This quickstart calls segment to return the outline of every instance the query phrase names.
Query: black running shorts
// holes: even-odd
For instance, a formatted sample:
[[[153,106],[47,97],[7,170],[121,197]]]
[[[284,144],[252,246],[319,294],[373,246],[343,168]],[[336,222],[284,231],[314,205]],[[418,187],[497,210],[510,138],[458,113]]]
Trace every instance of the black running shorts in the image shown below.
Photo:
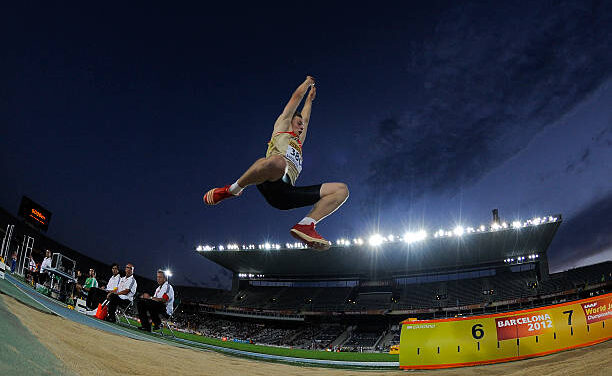
[[[280,179],[279,180],[272,182],[267,181],[256,186],[268,203],[275,208],[282,210],[286,210],[313,205],[320,200],[320,189],[323,184],[314,185],[310,186],[296,187]]]

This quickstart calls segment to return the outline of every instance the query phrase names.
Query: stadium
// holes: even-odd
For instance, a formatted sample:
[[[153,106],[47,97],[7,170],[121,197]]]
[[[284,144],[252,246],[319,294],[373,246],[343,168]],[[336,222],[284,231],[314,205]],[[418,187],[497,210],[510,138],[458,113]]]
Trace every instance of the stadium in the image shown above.
[[[218,361],[231,363],[235,357],[267,361],[259,367],[288,367],[278,374],[308,374],[294,365],[372,370],[435,369],[469,366],[490,367],[491,372],[509,372],[532,364],[527,358],[544,356],[570,370],[589,356],[591,364],[599,364],[609,350],[612,327],[609,322],[612,279],[612,261],[550,274],[547,261],[548,248],[563,220],[560,214],[510,222],[504,221],[494,209],[491,224],[431,232],[424,229],[402,235],[374,234],[366,238],[338,239],[328,252],[314,252],[299,244],[195,245],[193,251],[234,273],[231,290],[175,286],[178,302],[176,312],[160,331],[145,335],[138,332],[137,313],[132,305],[117,324],[108,324],[78,312],[70,298],[66,283],[47,290],[33,284],[25,262],[32,256],[37,260],[47,248],[75,263],[61,271],[69,278],[78,269],[110,270],[108,266],[47,237],[41,231],[41,223],[22,213],[16,217],[2,209],[0,220],[2,235],[2,256],[6,263],[2,289],[5,315],[14,315],[27,322],[23,307],[33,307],[37,310],[28,314],[49,316],[108,335],[112,344],[118,336],[127,341],[198,351],[195,361],[211,362],[200,351],[224,353]],[[137,275],[139,292],[155,289],[155,282]],[[52,352],[60,359],[67,359],[64,348],[69,344],[55,341]],[[32,214],[51,216],[45,208],[36,207]],[[10,255],[17,255],[13,272],[9,272]],[[326,373],[323,368],[312,368],[313,374]],[[143,366],[139,365],[128,372],[137,374]],[[25,202],[26,210],[36,204],[30,200]],[[36,328],[25,324],[40,339]],[[57,373],[66,371],[58,365]],[[486,365],[516,361],[509,364]]]
[[[266,2],[110,3],[4,2],[2,84],[0,107],[0,375],[407,375],[606,375],[612,367],[612,105],[612,1],[435,1],[381,3],[311,2]]]

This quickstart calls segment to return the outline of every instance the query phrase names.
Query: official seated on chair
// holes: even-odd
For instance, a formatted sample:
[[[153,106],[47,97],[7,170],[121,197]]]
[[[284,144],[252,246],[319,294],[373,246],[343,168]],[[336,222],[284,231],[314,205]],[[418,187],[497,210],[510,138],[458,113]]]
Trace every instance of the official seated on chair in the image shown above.
[[[87,297],[87,308],[94,309],[107,298],[108,293],[113,292],[117,292],[121,277],[119,273],[119,265],[113,262],[111,269],[112,275],[107,284],[101,288],[90,288]]]
[[[137,309],[141,324],[140,330],[151,332],[151,328],[150,319],[155,327],[159,328],[161,324],[160,316],[169,317],[173,314],[174,294],[173,288],[168,282],[164,271],[158,269],[157,274],[157,280],[158,286],[152,298],[148,293],[145,293],[136,300]]]
[[[110,292],[107,294],[108,306],[108,314],[105,321],[116,322],[116,310],[118,306],[125,308],[132,302],[136,293],[137,287],[136,281],[133,276],[134,270],[133,264],[129,263],[125,267],[125,276],[121,278],[116,292]]]

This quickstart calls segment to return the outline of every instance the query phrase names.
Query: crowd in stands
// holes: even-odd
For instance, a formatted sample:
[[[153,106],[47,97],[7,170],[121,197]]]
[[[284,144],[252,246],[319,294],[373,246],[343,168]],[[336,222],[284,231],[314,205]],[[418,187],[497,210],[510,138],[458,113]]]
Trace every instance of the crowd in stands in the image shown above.
[[[292,348],[316,350],[373,352],[387,350],[391,345],[399,343],[399,325],[382,325],[335,323],[281,323],[268,320],[266,322],[246,321],[242,318],[226,319],[216,315],[204,313],[190,313],[180,312],[174,318],[174,324],[184,331],[218,339]],[[384,344],[382,339],[388,339]]]
[[[546,280],[539,277],[535,269],[518,272],[499,270],[495,274],[485,277],[422,283],[396,284],[393,288],[387,287],[378,291],[371,289],[363,292],[360,286],[348,287],[317,287],[309,288],[248,286],[236,291],[222,291],[215,293],[215,297],[211,296],[189,299],[193,302],[230,308],[269,312],[274,311],[292,312],[298,314],[311,311],[320,312],[332,312],[378,310],[384,311],[403,310],[444,309],[474,305],[487,306],[497,302],[525,299],[534,299],[554,293],[574,290],[603,281],[612,281],[612,276],[609,263],[603,264],[550,275]]]

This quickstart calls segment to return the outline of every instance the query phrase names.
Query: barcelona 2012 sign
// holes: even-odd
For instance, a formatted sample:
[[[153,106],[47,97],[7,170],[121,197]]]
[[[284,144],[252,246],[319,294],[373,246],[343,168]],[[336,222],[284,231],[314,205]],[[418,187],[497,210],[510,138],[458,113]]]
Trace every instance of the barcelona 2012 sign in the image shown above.
[[[433,320],[409,320],[402,322],[400,345],[400,368],[409,369],[430,369],[467,366],[502,362],[549,354],[559,351],[590,345],[612,339],[612,293],[587,299],[525,310],[485,315]]]

